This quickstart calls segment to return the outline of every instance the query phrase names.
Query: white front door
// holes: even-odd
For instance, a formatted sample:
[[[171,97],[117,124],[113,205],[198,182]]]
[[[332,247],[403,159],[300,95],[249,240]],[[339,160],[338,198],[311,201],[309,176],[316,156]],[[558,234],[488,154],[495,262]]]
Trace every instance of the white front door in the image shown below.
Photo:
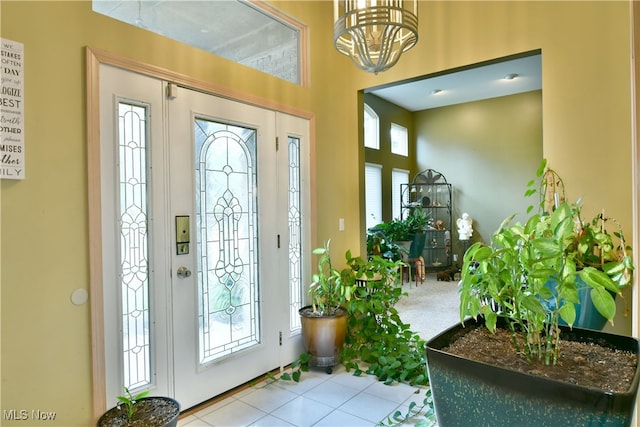
[[[293,360],[301,349],[297,311],[302,303],[303,249],[307,234],[302,219],[308,206],[307,195],[308,121],[176,86],[154,79],[103,65],[101,73],[103,168],[103,233],[112,236],[103,248],[105,271],[105,341],[118,342],[117,349],[107,348],[107,396],[118,395],[118,388],[153,389],[153,393],[174,396],[186,409]]]
[[[276,184],[275,113],[270,111],[180,88],[175,99],[168,103],[171,120],[169,132],[171,184],[171,210],[173,218],[190,217],[190,244],[174,251],[172,259],[174,356],[176,394],[186,406],[202,401],[279,366],[277,313],[286,308],[287,295],[278,283],[277,252],[277,204],[273,202],[277,191]],[[180,268],[193,273],[177,275]]]

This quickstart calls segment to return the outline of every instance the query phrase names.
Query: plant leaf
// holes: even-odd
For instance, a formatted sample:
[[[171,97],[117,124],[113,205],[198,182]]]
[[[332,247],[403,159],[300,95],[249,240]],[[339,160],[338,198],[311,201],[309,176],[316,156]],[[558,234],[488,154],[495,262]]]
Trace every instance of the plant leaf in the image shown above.
[[[571,303],[565,303],[560,307],[559,312],[560,316],[569,326],[573,326],[575,322],[576,316],[576,312],[575,305]]]
[[[615,315],[616,311],[615,301],[610,293],[606,290],[602,288],[592,288],[590,292],[592,302],[595,307],[602,316],[611,321]]]
[[[537,177],[541,177],[543,174],[546,168],[547,164],[547,159],[545,158],[543,158],[536,172]]]
[[[579,272],[579,277],[590,286],[593,288],[604,288],[612,292],[617,293],[621,292],[618,285],[605,273],[593,267],[586,267]]]

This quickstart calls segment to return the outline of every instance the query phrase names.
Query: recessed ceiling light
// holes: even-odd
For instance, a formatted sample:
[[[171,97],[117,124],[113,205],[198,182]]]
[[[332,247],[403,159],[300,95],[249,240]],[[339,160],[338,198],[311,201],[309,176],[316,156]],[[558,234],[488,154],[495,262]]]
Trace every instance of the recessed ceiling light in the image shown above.
[[[513,74],[508,74],[503,78],[506,80],[512,80],[518,77],[519,75],[515,73],[511,73]]]
[[[438,94],[442,92],[442,89],[435,89],[431,91],[431,94],[434,95]]]

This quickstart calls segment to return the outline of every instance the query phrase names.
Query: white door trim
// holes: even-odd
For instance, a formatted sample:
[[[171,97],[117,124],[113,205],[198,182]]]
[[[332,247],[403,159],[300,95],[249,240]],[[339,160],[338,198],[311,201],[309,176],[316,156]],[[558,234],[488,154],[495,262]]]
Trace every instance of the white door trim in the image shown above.
[[[194,78],[162,68],[119,56],[103,50],[86,47],[87,138],[89,251],[89,285],[90,293],[93,388],[93,414],[95,419],[105,412],[108,398],[105,391],[105,376],[104,315],[103,276],[101,182],[100,157],[100,97],[99,72],[100,64],[107,64],[149,76],[169,81],[211,94],[303,118],[309,120],[310,134],[310,163],[309,175],[311,179],[310,194],[315,194],[314,176],[315,140],[315,117],[312,113],[285,105],[275,101],[254,96],[230,88]],[[310,243],[315,242],[315,219],[314,196],[310,200]]]

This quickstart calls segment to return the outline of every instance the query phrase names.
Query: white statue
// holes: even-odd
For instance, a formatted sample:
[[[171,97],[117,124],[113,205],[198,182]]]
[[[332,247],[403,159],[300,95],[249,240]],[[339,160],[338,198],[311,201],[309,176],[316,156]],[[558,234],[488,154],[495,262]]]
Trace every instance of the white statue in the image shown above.
[[[460,240],[469,240],[472,235],[473,231],[472,225],[473,221],[471,217],[467,213],[463,213],[461,218],[457,219],[458,234]]]

